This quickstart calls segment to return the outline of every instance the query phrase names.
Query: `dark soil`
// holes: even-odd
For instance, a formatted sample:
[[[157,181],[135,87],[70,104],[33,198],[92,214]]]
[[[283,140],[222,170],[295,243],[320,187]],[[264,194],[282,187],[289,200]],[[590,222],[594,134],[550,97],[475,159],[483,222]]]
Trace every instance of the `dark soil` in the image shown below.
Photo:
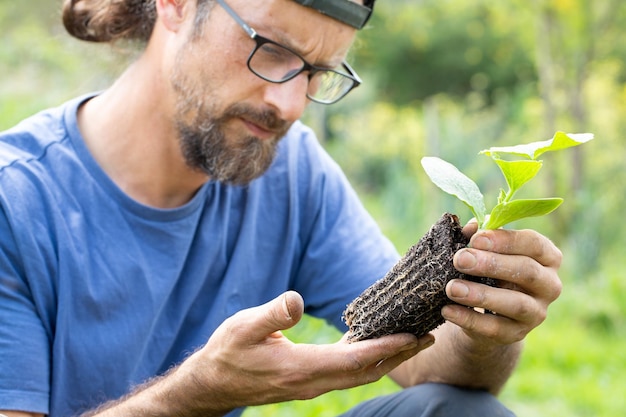
[[[413,333],[419,338],[444,323],[441,313],[442,307],[453,302],[445,294],[446,284],[452,279],[467,279],[494,285],[494,280],[469,276],[456,270],[453,265],[453,256],[460,249],[467,246],[470,240],[462,234],[462,227],[457,216],[446,212],[419,241],[413,246],[408,251],[384,277],[368,288],[348,306],[344,314],[344,319],[349,328],[348,340],[353,341],[375,338],[385,335],[399,333]]]

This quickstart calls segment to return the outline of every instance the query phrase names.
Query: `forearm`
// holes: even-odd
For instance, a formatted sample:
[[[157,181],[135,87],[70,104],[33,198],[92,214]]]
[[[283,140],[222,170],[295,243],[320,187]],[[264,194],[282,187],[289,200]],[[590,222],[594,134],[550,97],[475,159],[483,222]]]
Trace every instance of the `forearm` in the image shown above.
[[[462,329],[452,323],[446,323],[434,332],[437,341],[432,347],[423,351],[391,372],[390,376],[403,387],[411,386],[427,382],[443,383],[475,389],[483,389],[495,394],[499,393],[511,375],[518,361],[522,348],[522,342],[506,345],[499,345],[486,342],[482,343],[468,337]]]
[[[163,376],[157,377],[138,387],[129,394],[121,399],[109,402],[96,409],[81,415],[81,417],[116,417],[122,415],[141,417],[193,417],[197,416],[208,417],[221,417],[233,409],[220,403],[217,399],[211,401],[214,391],[204,388],[201,395],[194,395],[201,390],[191,374],[185,375],[185,365],[173,369]]]

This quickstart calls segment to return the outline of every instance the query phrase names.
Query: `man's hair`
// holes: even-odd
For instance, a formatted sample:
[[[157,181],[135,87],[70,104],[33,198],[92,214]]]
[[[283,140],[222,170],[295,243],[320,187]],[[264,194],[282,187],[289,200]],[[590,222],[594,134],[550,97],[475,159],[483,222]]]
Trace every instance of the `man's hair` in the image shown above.
[[[94,42],[114,42],[119,40],[148,42],[156,20],[156,9],[155,0],[64,0],[62,15],[63,23],[68,33],[79,39]],[[212,0],[197,0],[198,6],[198,15],[196,19],[196,30],[200,26],[203,20],[207,16]],[[372,8],[375,0],[363,0],[365,6]]]
[[[147,42],[150,37],[157,17],[155,0],[64,0],[62,14],[62,18],[64,26],[70,35],[82,40],[94,42],[113,42],[122,40],[129,41]],[[196,28],[200,26],[207,15],[213,0],[197,0]]]
[[[63,23],[66,29],[70,34],[78,39],[95,42],[106,42],[124,39],[129,40],[148,41],[156,19],[156,8],[154,0],[64,0],[62,15]]]

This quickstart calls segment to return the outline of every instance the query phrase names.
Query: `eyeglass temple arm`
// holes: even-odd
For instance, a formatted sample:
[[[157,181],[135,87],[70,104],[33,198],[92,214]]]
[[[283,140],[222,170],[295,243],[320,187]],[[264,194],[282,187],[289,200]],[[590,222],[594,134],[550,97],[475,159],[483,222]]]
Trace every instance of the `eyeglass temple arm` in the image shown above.
[[[257,35],[256,31],[252,28],[237,15],[233,9],[229,6],[222,0],[216,0],[228,14],[235,20],[250,37],[254,39]]]

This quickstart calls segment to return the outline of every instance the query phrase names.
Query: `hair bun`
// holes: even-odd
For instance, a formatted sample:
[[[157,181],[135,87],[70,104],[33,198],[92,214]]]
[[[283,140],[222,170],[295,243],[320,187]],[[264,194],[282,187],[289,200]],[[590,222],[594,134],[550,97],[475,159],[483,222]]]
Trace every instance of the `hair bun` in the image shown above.
[[[155,0],[64,0],[62,15],[62,21],[68,33],[79,39],[94,42],[108,42],[120,40],[147,41],[152,31],[156,17]]]

